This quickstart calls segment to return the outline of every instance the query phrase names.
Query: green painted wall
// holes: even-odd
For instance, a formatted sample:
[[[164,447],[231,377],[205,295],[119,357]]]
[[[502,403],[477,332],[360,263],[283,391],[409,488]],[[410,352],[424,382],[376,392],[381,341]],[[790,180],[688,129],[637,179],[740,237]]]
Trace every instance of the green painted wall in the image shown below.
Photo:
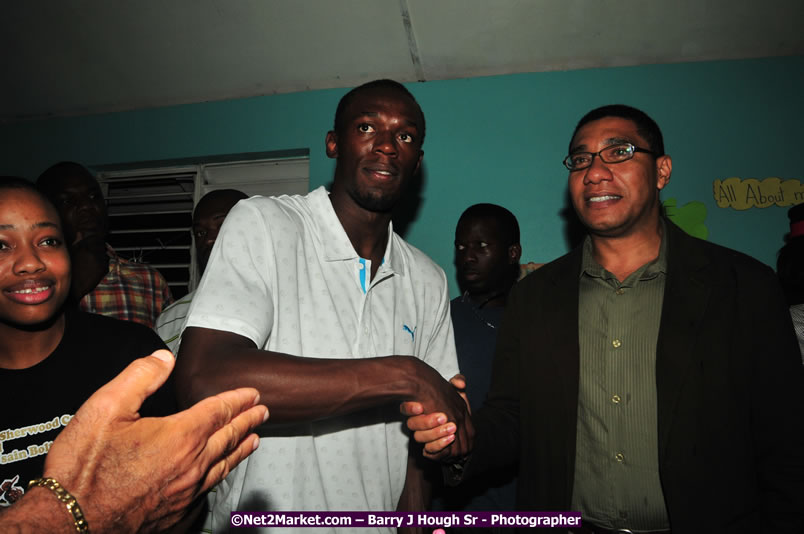
[[[796,57],[525,74],[410,84],[428,119],[421,202],[405,237],[430,255],[446,270],[455,296],[452,244],[455,221],[466,206],[480,201],[505,205],[518,216],[522,229],[523,259],[543,263],[567,251],[560,212],[565,208],[566,171],[561,164],[574,124],[588,110],[608,103],[626,103],[643,109],[655,118],[664,132],[667,151],[674,159],[673,177],[663,196],[676,199],[679,207],[693,200],[705,203],[710,240],[745,252],[772,266],[787,230],[786,207],[753,208],[745,211],[717,208],[712,191],[713,180],[731,177],[796,179],[804,181],[800,152],[804,137],[800,123],[804,115],[804,55]],[[345,90],[327,90],[82,117],[35,121],[0,126],[0,173],[34,177],[55,161],[74,160],[93,165],[208,156],[231,153],[310,149],[311,188],[329,182],[334,164],[324,155],[324,137],[331,124],[337,102]]]

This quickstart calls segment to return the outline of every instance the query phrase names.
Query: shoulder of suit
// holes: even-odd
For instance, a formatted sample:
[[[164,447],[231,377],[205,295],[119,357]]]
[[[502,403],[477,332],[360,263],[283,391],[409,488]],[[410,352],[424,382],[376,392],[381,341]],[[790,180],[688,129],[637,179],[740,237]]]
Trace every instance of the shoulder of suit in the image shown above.
[[[707,258],[710,262],[742,270],[746,270],[764,274],[773,274],[773,270],[769,266],[747,254],[712,242],[703,240],[689,235],[676,226],[673,231],[675,231],[676,250],[668,250],[669,254],[700,255]]]

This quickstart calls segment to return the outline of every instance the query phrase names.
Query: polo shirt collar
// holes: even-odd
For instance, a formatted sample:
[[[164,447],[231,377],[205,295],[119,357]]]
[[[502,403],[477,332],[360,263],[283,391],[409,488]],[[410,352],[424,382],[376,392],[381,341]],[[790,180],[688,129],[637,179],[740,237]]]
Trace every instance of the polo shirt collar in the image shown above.
[[[341,224],[336,214],[329,198],[329,193],[323,185],[310,193],[308,196],[318,233],[321,237],[321,244],[323,248],[323,256],[326,261],[341,261],[355,259],[359,257]],[[401,274],[405,272],[406,264],[403,255],[395,253],[395,242],[392,222],[388,224],[388,240],[381,270]]]

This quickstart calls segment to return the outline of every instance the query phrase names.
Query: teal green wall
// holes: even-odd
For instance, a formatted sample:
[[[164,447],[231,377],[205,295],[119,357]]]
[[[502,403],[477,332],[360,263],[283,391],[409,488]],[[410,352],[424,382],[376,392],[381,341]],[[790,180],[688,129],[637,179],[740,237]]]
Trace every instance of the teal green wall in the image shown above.
[[[522,229],[523,260],[545,262],[567,251],[560,212],[565,206],[566,172],[561,164],[574,124],[588,110],[608,103],[626,103],[643,109],[655,118],[664,133],[667,152],[673,156],[673,176],[663,198],[676,198],[679,205],[698,200],[705,203],[710,240],[745,252],[772,266],[787,229],[786,208],[772,207],[742,211],[718,208],[712,196],[712,181],[729,177],[798,179],[804,182],[801,148],[804,143],[801,124],[804,113],[804,56],[782,58],[524,74],[409,84],[427,116],[422,204],[405,237],[436,260],[446,271],[455,295],[452,243],[455,222],[464,208],[476,202],[494,202],[506,206],[518,216]],[[209,156],[231,153],[310,149],[311,188],[329,182],[334,167],[324,154],[324,138],[343,90],[326,90],[82,117],[45,120],[0,126],[0,173],[33,177],[57,160],[74,160],[96,165]]]

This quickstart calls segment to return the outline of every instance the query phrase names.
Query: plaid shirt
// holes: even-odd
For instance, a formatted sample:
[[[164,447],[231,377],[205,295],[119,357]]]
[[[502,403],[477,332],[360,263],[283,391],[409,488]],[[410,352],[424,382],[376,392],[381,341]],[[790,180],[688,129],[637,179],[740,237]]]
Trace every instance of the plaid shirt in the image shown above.
[[[152,328],[162,310],[174,301],[167,282],[157,270],[146,264],[134,263],[119,257],[107,243],[107,253],[109,257],[109,271],[93,290],[82,298],[79,306],[81,310],[140,323]]]

